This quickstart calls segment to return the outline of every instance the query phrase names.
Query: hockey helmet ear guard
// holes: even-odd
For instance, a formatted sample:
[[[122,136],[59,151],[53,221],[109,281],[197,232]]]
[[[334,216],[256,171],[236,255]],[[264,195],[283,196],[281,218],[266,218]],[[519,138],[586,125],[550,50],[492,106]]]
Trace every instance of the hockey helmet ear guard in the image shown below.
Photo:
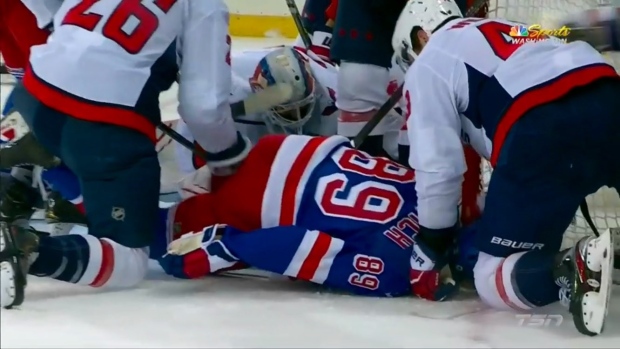
[[[268,113],[271,122],[285,129],[296,129],[298,132],[304,124],[308,121],[312,114],[314,106],[315,92],[315,80],[310,68],[308,61],[298,52],[294,49],[289,47],[281,47],[269,53],[258,63],[254,75],[250,80],[250,84],[254,90],[262,89],[277,83],[289,83],[293,88],[293,95],[289,102],[276,106]]]
[[[392,46],[397,55],[409,59],[408,57],[417,58],[417,54],[413,50],[414,46],[411,37],[412,33],[416,27],[420,27],[430,35],[445,23],[450,18],[462,17],[462,14],[457,4],[451,0],[409,0],[400,14],[395,27],[392,39]]]

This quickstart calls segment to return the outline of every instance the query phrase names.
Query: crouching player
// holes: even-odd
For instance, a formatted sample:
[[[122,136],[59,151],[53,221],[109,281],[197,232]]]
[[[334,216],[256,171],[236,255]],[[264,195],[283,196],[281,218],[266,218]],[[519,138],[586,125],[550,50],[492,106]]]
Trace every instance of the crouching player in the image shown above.
[[[170,245],[169,253],[161,259],[161,264],[168,273],[181,278],[195,278],[245,265],[363,295],[384,296],[420,295],[428,299],[443,300],[456,290],[455,285],[439,278],[440,271],[446,264],[445,260],[432,262],[424,257],[426,247],[415,243],[415,235],[418,230],[414,171],[384,158],[376,158],[351,148],[347,139],[340,136],[322,137],[270,135],[261,139],[234,176],[223,178],[213,177],[210,192],[189,198],[170,210],[168,224],[169,235],[181,236]]]
[[[598,237],[583,237],[572,248],[559,252],[563,237],[582,199],[605,185],[620,190],[620,169],[616,155],[620,150],[620,126],[619,111],[620,77],[598,52],[584,42],[563,43],[552,39],[519,45],[504,40],[516,23],[498,19],[462,18],[452,1],[423,1],[411,0],[400,15],[393,39],[394,50],[408,57],[416,57],[405,78],[404,91],[412,107],[408,116],[407,131],[413,145],[408,162],[416,170],[421,240],[435,241],[433,251],[440,254],[451,242],[457,220],[455,209],[460,197],[460,185],[467,168],[462,155],[462,141],[469,143],[494,166],[486,198],[486,209],[480,220],[477,242],[480,253],[474,272],[476,288],[484,302],[499,309],[527,310],[556,302],[559,296],[566,299],[576,327],[582,333],[595,336],[603,330],[611,290],[611,271],[613,263],[613,236],[609,230]],[[530,66],[540,59],[553,62],[521,74],[519,67]]]
[[[156,124],[161,123],[158,94],[171,86],[180,71],[179,94],[181,117],[200,133],[194,137],[209,154],[209,166],[214,169],[226,169],[239,163],[249,151],[249,142],[235,130],[228,102],[230,91],[230,38],[228,34],[228,10],[223,1],[200,1],[176,0],[83,2],[76,0],[65,0],[55,16],[54,39],[32,48],[29,67],[24,76],[24,97],[33,101],[32,115],[24,116],[40,144],[60,158],[79,178],[89,225],[89,235],[80,236],[40,237],[14,225],[0,236],[1,306],[10,307],[23,303],[26,272],[24,265],[29,265],[29,273],[83,285],[129,287],[141,281],[147,270],[148,254],[146,250],[154,236],[160,185],[160,167],[154,145]],[[137,23],[132,33],[124,32],[129,22]]]

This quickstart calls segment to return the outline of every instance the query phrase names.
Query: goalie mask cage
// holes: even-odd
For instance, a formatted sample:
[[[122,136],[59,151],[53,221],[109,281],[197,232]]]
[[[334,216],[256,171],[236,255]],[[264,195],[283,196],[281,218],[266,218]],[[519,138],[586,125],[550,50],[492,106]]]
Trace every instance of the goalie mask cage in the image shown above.
[[[527,25],[538,24],[545,28],[553,28],[559,25],[559,21],[568,14],[587,9],[602,6],[620,6],[620,0],[487,0],[486,4],[477,15],[489,18],[500,18],[523,23]],[[591,217],[599,233],[609,228],[620,228],[620,198],[614,189],[603,187],[597,192],[587,197]],[[463,195],[463,207],[467,208],[476,201],[473,188],[486,192],[492,171],[491,166],[484,160],[480,161],[479,157],[473,156],[466,151],[469,170],[466,174]],[[571,246],[580,238],[593,234],[579,210],[565,233],[562,249]],[[620,53],[605,54],[606,59],[620,71]],[[470,1],[470,6],[479,1]],[[480,168],[478,173],[473,169]],[[477,184],[475,178],[479,178]]]

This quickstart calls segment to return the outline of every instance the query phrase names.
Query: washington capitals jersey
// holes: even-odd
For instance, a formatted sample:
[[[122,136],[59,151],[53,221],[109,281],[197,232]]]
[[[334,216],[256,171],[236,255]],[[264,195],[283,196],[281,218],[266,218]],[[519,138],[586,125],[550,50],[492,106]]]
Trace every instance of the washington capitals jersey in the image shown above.
[[[411,147],[408,163],[416,170],[419,218],[422,226],[434,229],[448,228],[457,222],[457,209],[461,196],[461,185],[467,166],[463,152],[463,143],[470,145],[494,166],[510,129],[519,119],[538,106],[552,102],[564,96],[575,88],[586,85],[598,79],[618,76],[616,72],[593,47],[583,42],[566,43],[544,37],[525,41],[517,41],[509,34],[519,28],[519,23],[496,19],[465,18],[451,21],[436,31],[415,62],[406,73],[403,95],[407,104],[407,132]]]

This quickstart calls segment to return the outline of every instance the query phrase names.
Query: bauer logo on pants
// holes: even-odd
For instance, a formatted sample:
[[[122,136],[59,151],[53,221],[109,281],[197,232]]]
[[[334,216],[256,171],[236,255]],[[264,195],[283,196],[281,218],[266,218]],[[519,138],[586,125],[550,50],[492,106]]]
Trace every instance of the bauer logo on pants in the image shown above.
[[[120,221],[124,221],[125,217],[125,212],[124,208],[116,207],[114,207],[113,206],[111,215],[114,220]]]

